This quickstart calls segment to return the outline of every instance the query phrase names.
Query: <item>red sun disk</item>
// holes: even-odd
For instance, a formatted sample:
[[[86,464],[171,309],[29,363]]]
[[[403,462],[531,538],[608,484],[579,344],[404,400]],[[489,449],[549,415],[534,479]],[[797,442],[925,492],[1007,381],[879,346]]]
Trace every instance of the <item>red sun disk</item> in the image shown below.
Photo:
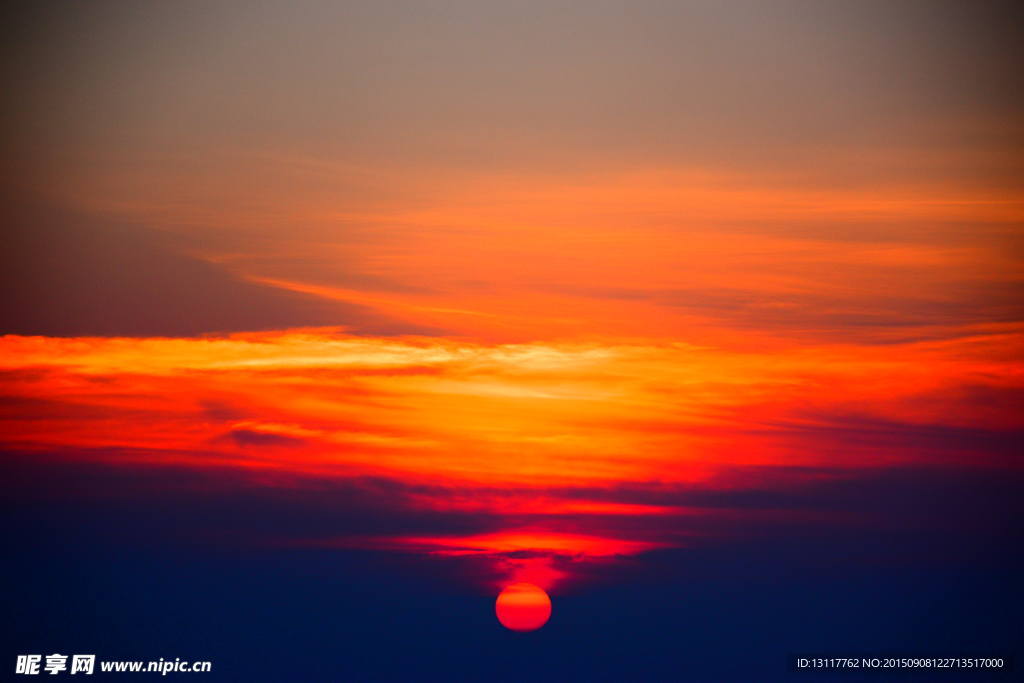
[[[523,632],[536,630],[546,624],[550,617],[552,609],[550,598],[544,590],[530,583],[514,583],[504,588],[496,600],[495,609],[498,620],[502,625],[511,630]]]

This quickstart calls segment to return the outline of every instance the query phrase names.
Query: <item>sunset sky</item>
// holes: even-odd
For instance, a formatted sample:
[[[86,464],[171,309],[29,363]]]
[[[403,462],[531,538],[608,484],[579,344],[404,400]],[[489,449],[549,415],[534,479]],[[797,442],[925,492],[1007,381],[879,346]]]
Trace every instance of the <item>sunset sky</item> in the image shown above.
[[[1020,607],[1020,542],[1024,385],[1024,98],[1020,93],[1024,15],[1013,3],[925,2],[231,2],[24,2],[3,21],[5,93],[0,371],[0,442],[13,545],[25,549],[6,580],[32,588],[16,601],[17,653],[99,648],[106,658],[210,657],[216,671],[304,672],[305,679],[475,678],[497,660],[511,679],[691,674],[699,680],[774,680],[785,675],[785,656],[802,651],[1018,652],[1009,628],[989,609],[996,600]],[[489,609],[501,588],[524,580],[551,593],[553,620],[534,635],[503,633]],[[678,664],[668,649],[724,653],[764,632],[754,661]],[[262,623],[300,623],[261,656]],[[439,630],[408,648],[385,644],[385,632],[421,633],[423,623]],[[443,647],[453,642],[477,643],[461,670]],[[604,637],[617,645],[583,666],[579,654]],[[846,604],[847,618],[816,611],[817,600]],[[238,606],[250,589],[267,596],[266,607]],[[328,663],[304,660],[320,647],[333,647]]]

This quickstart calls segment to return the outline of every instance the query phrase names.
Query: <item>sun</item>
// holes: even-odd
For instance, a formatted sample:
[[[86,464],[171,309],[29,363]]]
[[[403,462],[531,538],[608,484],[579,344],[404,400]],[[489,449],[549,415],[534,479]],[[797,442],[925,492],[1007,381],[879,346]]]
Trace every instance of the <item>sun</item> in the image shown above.
[[[524,632],[539,629],[549,620],[552,610],[551,601],[548,595],[544,590],[533,584],[521,582],[511,584],[504,588],[497,598],[495,606],[496,615],[500,623],[510,630]]]

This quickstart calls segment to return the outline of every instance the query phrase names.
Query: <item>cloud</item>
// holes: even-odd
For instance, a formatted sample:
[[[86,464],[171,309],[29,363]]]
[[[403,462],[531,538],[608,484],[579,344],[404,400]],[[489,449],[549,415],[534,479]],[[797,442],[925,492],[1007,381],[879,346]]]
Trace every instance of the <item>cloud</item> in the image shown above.
[[[649,516],[556,514],[518,515],[484,507],[466,510],[444,504],[461,495],[514,498],[536,496],[536,489],[482,489],[425,485],[378,477],[325,478],[244,471],[225,460],[202,467],[135,462],[101,463],[87,451],[19,452],[7,450],[0,462],[6,504],[15,505],[32,529],[59,529],[62,537],[102,538],[107,543],[166,547],[349,552],[356,550],[417,558],[421,566],[439,565],[455,576],[489,588],[512,577],[565,589],[622,575],[656,580],[665,571],[676,577],[703,575],[707,567],[737,567],[761,555],[758,566],[796,569],[813,567],[899,565],[909,562],[928,567],[997,562],[1008,539],[1021,536],[1015,522],[1024,511],[1017,493],[1024,482],[1019,468],[917,466],[794,472],[785,466],[732,468],[704,485],[625,482],[603,487],[548,488],[549,497],[679,506],[684,512]]]
[[[1019,414],[1009,400],[1021,392],[1017,358],[990,353],[1020,341],[1012,334],[881,347],[856,345],[743,352],[678,344],[547,343],[490,345],[444,339],[359,337],[327,328],[182,339],[3,337],[5,396],[0,405],[10,472],[6,494],[22,503],[35,498],[59,505],[92,500],[105,524],[133,504],[144,503],[163,533],[190,533],[219,542],[298,547],[358,548],[465,558],[481,576],[530,574],[546,581],[567,581],[590,562],[612,562],[678,546],[743,543],[774,534],[815,534],[826,528],[929,528],[938,520],[961,533],[999,527],[1016,513],[1008,495],[1019,483],[1016,458],[1022,439]],[[180,507],[189,514],[159,517]]]
[[[422,333],[435,330],[389,318],[366,306],[323,299],[254,283],[237,277],[215,265],[176,251],[158,232],[27,202],[16,202],[4,207],[11,212],[2,245],[4,278],[16,296],[6,296],[0,304],[0,329],[3,333],[66,336],[191,336],[205,333],[317,325],[341,325],[357,333],[389,334]]]
[[[971,329],[985,324],[1018,323],[1024,320],[1024,287],[1015,280],[996,277],[943,282],[925,296],[920,293],[903,293],[899,283],[917,278],[918,288],[936,276],[934,267],[894,267],[866,261],[855,265],[834,264],[834,270],[853,282],[873,273],[870,289],[852,291],[847,288],[836,288],[827,281],[817,290],[809,282],[800,288],[787,289],[710,287],[651,289],[619,287],[568,287],[563,292],[592,298],[651,303],[688,314],[707,317],[730,329],[760,333],[778,333],[806,340],[842,340],[873,344],[889,344],[961,336]],[[892,281],[892,288],[880,291],[879,282]]]
[[[300,446],[305,443],[303,439],[285,435],[247,429],[234,429],[229,432],[227,436],[240,446],[273,447],[281,447]]]

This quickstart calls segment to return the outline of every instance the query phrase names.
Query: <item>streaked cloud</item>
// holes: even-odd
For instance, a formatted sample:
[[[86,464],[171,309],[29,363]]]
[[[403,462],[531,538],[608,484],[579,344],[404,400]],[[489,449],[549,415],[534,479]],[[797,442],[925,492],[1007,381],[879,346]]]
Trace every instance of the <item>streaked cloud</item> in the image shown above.
[[[70,461],[117,467],[184,468],[287,492],[302,481],[357,488],[391,514],[436,513],[493,520],[487,533],[398,535],[267,538],[263,541],[381,548],[489,558],[517,576],[534,575],[566,558],[577,563],[684,545],[694,538],[715,537],[733,519],[837,521],[828,507],[808,508],[787,494],[753,493],[907,467],[1010,467],[1023,434],[1019,414],[1009,402],[989,399],[1024,391],[1024,371],[1018,358],[993,351],[1021,345],[1019,330],[953,340],[871,346],[847,345],[741,351],[673,343],[545,343],[490,345],[442,339],[356,337],[329,328],[187,339],[3,337],[5,448],[24,454],[65,454]],[[563,566],[544,581],[563,581],[573,573]],[[787,502],[773,512],[772,494]],[[395,482],[374,495],[375,482]],[[750,482],[736,476],[759,471]]]

